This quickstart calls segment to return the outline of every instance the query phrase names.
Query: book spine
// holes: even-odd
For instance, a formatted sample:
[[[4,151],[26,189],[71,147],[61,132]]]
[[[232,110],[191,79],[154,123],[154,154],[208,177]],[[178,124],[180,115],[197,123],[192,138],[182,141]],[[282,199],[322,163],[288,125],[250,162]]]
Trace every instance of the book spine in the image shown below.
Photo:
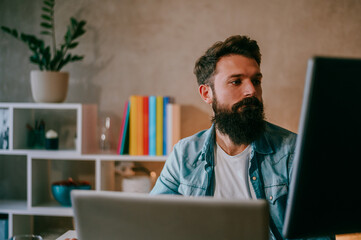
[[[156,97],[154,96],[149,96],[149,155],[154,156],[156,155]]]
[[[161,96],[157,96],[156,101],[156,155],[160,156],[163,155],[163,97]]]
[[[163,98],[163,155],[167,155],[167,145],[168,141],[167,136],[167,120],[168,116],[167,111],[167,105],[169,104],[170,100],[170,98],[166,96],[164,97]]]
[[[120,154],[121,152],[121,147],[123,139],[125,123],[126,121],[126,117],[128,105],[128,101],[127,100],[124,106],[123,113],[122,117],[123,117],[121,124],[119,138],[117,149],[117,154]]]
[[[137,148],[136,150],[137,144],[137,121],[136,123],[137,115],[137,111],[136,107],[137,97],[135,96],[131,96],[130,99],[130,128],[129,153],[131,155],[137,155]]]
[[[120,154],[125,154],[129,153],[129,122],[130,108],[130,104],[128,100],[126,103],[126,112],[124,116],[124,121],[125,119],[124,126],[122,132],[122,138],[120,150]]]
[[[172,111],[172,137],[171,144],[171,148],[172,150],[174,146],[181,138],[181,106],[178,104],[173,104]]]
[[[145,155],[149,155],[149,98],[148,96],[144,96],[143,99],[143,154]]]
[[[173,130],[173,104],[168,104],[167,107],[167,145],[166,143],[167,154],[169,154],[171,152],[172,148]]]
[[[137,96],[137,155],[143,155],[143,137],[144,133],[143,116],[143,97],[141,96]]]

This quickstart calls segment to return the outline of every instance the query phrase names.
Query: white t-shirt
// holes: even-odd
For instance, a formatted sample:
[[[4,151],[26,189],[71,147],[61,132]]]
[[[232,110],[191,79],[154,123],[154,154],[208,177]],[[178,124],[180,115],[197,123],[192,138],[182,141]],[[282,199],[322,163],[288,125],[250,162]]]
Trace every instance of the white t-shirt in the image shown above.
[[[215,152],[215,190],[214,195],[215,197],[226,198],[251,199],[256,199],[254,191],[249,179],[249,170],[250,158],[252,150],[251,144],[245,150],[238,154],[234,156],[229,155],[216,143]]]

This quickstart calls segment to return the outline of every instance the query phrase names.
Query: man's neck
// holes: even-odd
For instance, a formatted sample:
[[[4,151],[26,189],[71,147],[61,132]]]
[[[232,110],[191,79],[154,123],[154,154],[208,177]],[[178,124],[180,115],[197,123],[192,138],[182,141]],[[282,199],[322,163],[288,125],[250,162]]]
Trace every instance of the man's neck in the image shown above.
[[[246,149],[249,144],[240,144],[242,145],[234,144],[233,142],[229,137],[228,135],[222,134],[217,128],[216,131],[216,141],[219,146],[229,155],[233,156],[238,154],[242,152]]]

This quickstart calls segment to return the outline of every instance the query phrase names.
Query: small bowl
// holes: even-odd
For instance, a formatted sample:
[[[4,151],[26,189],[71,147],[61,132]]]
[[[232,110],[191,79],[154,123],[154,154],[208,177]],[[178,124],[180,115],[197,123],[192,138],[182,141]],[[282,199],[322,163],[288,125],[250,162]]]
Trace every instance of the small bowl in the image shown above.
[[[53,183],[51,187],[52,193],[55,199],[56,200],[63,206],[71,207],[71,194],[70,196],[71,191],[75,189],[80,190],[90,190],[91,186],[88,182],[84,181],[80,181],[76,182],[71,179],[70,181],[70,179],[66,181],[62,181]]]

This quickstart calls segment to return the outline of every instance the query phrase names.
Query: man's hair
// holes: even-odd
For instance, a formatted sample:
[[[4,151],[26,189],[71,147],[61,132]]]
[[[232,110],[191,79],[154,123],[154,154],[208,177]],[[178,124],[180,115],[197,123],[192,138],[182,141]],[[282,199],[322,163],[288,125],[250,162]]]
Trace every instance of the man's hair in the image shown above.
[[[234,35],[228,38],[223,42],[220,41],[216,43],[206,51],[204,55],[199,58],[196,63],[194,69],[194,74],[196,75],[198,84],[199,85],[205,84],[213,86],[211,79],[216,69],[216,65],[220,58],[230,55],[241,55],[250,58],[254,59],[260,67],[261,59],[261,55],[259,47],[256,41],[251,39],[247,36]]]

